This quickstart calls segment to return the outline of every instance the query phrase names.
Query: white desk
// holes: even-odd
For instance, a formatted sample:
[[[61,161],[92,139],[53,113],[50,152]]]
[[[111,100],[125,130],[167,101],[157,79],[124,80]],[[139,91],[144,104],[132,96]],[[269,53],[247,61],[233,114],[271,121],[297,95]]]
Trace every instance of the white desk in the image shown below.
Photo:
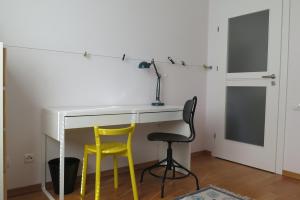
[[[64,168],[65,146],[65,129],[70,129],[88,127],[92,127],[96,125],[103,126],[126,124],[133,122],[138,123],[146,123],[157,122],[174,121],[171,123],[166,122],[166,125],[161,126],[162,131],[172,132],[189,136],[190,132],[189,127],[182,120],[182,114],[183,106],[162,106],[158,107],[138,105],[136,106],[106,106],[84,107],[55,107],[44,109],[42,116],[42,133],[43,137],[42,146],[42,190],[49,199],[54,200],[54,198],[46,189],[45,185],[46,181],[47,151],[47,136],[59,142],[60,162],[60,189],[59,200],[64,200]],[[190,167],[190,156],[191,150],[190,145],[185,143],[186,144],[174,144],[174,157],[183,165],[189,169]],[[166,148],[160,147],[159,160],[166,156],[165,152]]]

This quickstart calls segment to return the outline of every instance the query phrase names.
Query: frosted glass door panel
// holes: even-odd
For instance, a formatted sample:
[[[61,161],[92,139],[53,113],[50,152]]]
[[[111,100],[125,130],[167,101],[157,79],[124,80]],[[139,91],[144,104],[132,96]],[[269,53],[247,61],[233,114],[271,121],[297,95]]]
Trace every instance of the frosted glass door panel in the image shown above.
[[[229,19],[228,36],[228,73],[258,72],[263,72],[267,71],[268,57],[268,45],[269,23],[269,10],[263,11],[245,15],[232,18]]]
[[[231,86],[227,87],[226,106],[226,139],[242,142],[255,145],[264,146],[265,120],[266,96],[266,87],[241,87]]]

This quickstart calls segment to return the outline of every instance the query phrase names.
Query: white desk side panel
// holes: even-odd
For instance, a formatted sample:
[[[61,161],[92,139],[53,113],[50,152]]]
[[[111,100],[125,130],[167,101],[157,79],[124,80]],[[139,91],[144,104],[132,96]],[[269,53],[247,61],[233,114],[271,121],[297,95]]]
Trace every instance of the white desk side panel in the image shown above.
[[[42,112],[42,129],[43,133],[41,134],[44,134],[58,141],[59,141],[59,130],[60,120],[64,120],[59,118],[63,117],[61,113],[53,111],[44,109]]]

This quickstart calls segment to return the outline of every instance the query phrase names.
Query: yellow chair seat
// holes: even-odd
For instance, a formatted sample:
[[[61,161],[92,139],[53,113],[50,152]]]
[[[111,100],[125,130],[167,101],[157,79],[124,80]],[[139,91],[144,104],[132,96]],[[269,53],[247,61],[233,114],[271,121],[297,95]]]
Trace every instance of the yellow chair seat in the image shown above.
[[[115,154],[122,153],[127,151],[127,144],[119,142],[104,142],[102,143],[101,144],[101,153],[104,154]],[[96,145],[85,145],[86,150],[90,153],[95,153],[97,152],[96,147]]]

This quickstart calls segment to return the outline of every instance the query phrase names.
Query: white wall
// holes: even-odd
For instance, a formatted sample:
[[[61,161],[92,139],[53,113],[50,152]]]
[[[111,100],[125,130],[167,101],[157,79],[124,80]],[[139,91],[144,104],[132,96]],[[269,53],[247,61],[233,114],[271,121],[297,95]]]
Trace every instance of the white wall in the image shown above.
[[[300,70],[299,66],[300,62],[299,56],[300,52],[299,46],[300,42],[299,36],[300,32],[299,18],[300,2],[295,0],[291,0],[290,15],[289,41],[289,51],[288,74],[288,85],[287,89],[286,110],[285,144],[284,159],[284,164],[283,168],[284,170],[300,174],[300,160],[299,156],[300,146],[300,125],[299,121],[300,115],[300,92],[299,94],[300,86],[300,80],[299,78]]]
[[[188,1],[174,0],[126,0],[122,1],[112,0],[57,0],[47,1],[29,0],[25,1],[9,0],[2,0],[0,4],[0,40],[9,45],[80,52],[86,51],[97,54],[120,56],[124,53],[129,57],[161,60],[166,62],[169,55],[177,61],[183,60],[188,64],[206,64],[207,47],[208,0],[192,0]],[[79,55],[14,48],[8,48],[8,99],[8,154],[9,158],[8,181],[8,189],[39,183],[40,179],[40,160],[41,108],[49,106],[73,105],[149,104],[153,100],[155,93],[155,75],[153,70],[141,70],[137,69],[139,61],[128,60],[124,62],[116,59],[96,57],[85,58]],[[196,95],[199,99],[196,121],[197,138],[192,147],[193,151],[203,150],[204,145],[203,138],[205,117],[206,73],[201,67],[184,67],[162,63],[157,63],[158,68],[163,75],[162,86],[162,99],[168,104],[183,104],[186,99]],[[138,126],[134,141],[135,163],[144,162],[156,158],[155,144],[146,141],[145,137],[147,132],[155,125]],[[68,136],[67,150],[69,155],[82,155],[82,145],[88,141],[93,142],[91,130],[74,130]],[[33,153],[35,158],[34,163],[24,165],[23,158],[24,153]],[[112,167],[108,161],[104,169]]]

